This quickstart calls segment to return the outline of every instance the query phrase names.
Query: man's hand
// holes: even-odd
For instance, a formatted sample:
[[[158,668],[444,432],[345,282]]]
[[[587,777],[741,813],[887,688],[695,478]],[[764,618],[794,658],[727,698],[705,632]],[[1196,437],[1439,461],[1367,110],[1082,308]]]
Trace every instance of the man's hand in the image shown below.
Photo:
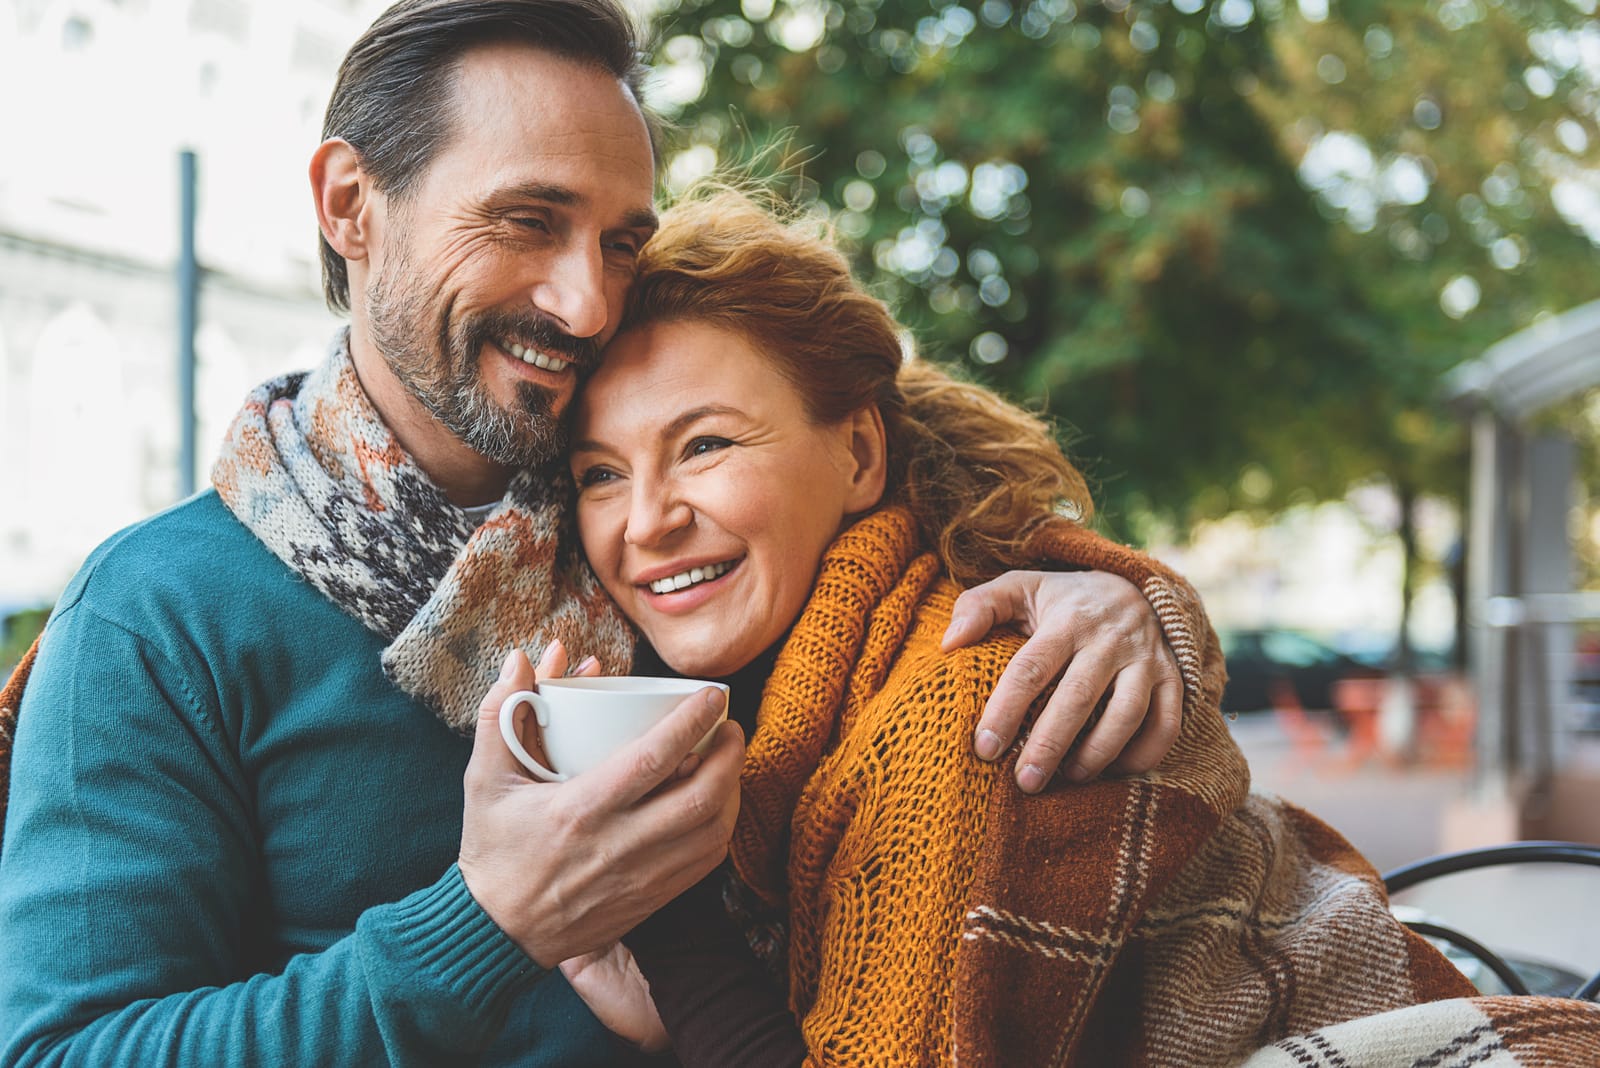
[[[589,1007],[599,1021],[614,1033],[648,1053],[662,1052],[671,1044],[651,996],[648,984],[639,970],[630,951],[620,943],[614,943],[610,948],[563,961],[559,967],[574,990]]]
[[[942,646],[946,651],[973,643],[1000,624],[1009,624],[1030,637],[1003,672],[975,732],[974,749],[985,760],[997,759],[1015,737],[1028,708],[1063,668],[1067,670],[1035,722],[1017,762],[1017,780],[1024,792],[1038,792],[1049,781],[1103,696],[1109,700],[1099,720],[1078,742],[1064,773],[1074,781],[1086,781],[1114,763],[1118,771],[1141,772],[1155,767],[1173,745],[1181,723],[1183,692],[1180,672],[1152,607],[1133,584],[1116,575],[1093,571],[1056,573],[1015,571],[964,592],[957,600]]]
[[[498,725],[500,703],[514,691],[531,688],[536,676],[523,653],[514,652],[480,707],[473,751],[465,775],[465,810],[459,866],[469,891],[494,921],[538,964],[551,969],[564,960],[606,948],[640,921],[710,872],[724,858],[737,814],[743,734],[732,721],[717,727],[711,747],[700,757],[691,757],[691,749],[713,728],[722,712],[723,692],[710,687],[687,698],[651,731],[587,772],[561,784],[533,781],[504,744]],[[561,674],[566,654],[557,649],[540,664],[544,676]]]

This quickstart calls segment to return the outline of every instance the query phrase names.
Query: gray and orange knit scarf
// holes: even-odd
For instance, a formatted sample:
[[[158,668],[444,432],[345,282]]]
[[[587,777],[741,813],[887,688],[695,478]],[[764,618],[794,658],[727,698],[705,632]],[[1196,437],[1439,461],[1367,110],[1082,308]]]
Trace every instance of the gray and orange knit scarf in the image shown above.
[[[313,371],[273,379],[252,391],[226,436],[211,479],[229,510],[280,559],[330,600],[389,642],[382,655],[384,671],[402,690],[429,705],[450,727],[471,731],[479,704],[509,649],[523,647],[534,661],[551,640],[559,638],[572,654],[597,656],[605,673],[626,672],[632,658],[634,636],[579,554],[567,518],[565,476],[554,470],[524,470],[514,477],[503,500],[486,521],[475,527],[400,447],[369,401],[348,354],[348,331],[341,331],[327,360]]]

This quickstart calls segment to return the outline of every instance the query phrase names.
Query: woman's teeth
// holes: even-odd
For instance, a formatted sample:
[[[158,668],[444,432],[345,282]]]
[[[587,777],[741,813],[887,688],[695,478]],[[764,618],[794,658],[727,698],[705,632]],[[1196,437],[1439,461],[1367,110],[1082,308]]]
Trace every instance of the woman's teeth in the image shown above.
[[[652,581],[648,585],[652,592],[659,594],[669,593],[686,588],[692,585],[719,577],[727,572],[733,565],[733,560],[703,567],[697,567],[676,575]]]
[[[507,343],[502,341],[500,344],[503,349],[524,362],[542,369],[558,372],[565,370],[572,362],[542,352],[532,347],[526,347],[518,343]]]

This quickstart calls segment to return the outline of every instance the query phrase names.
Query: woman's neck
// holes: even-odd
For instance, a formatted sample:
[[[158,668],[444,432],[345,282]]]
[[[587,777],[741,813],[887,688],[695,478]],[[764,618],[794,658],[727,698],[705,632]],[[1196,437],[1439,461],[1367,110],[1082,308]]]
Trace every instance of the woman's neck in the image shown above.
[[[729,717],[740,724],[748,739],[753,732],[762,694],[787,635],[730,675],[712,680],[729,685]],[[678,677],[684,677],[666,664],[648,644],[641,643],[636,652],[634,669],[636,674]]]

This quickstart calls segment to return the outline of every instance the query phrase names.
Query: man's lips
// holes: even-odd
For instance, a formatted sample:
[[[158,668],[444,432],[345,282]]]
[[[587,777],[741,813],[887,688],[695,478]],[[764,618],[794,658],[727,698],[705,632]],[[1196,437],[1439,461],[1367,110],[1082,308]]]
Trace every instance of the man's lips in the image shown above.
[[[528,365],[556,374],[565,373],[575,362],[570,357],[507,339],[495,339],[495,345],[508,355]]]

